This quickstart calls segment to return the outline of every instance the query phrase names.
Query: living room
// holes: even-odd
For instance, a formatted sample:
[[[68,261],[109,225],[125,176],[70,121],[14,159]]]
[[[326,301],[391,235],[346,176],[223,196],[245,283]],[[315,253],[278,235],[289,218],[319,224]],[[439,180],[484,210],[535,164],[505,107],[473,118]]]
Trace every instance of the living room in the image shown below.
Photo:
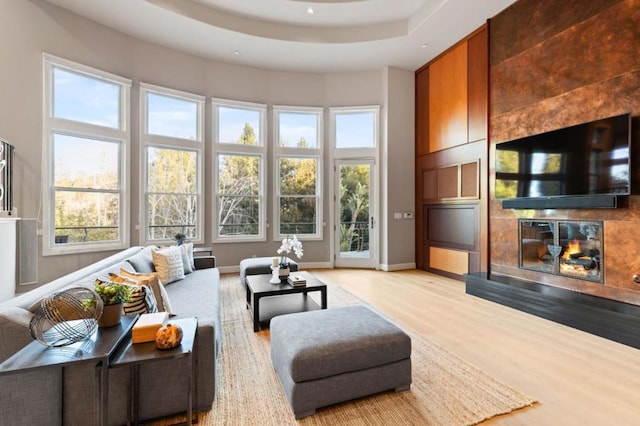
[[[50,255],[44,255],[43,236],[37,235],[37,252],[28,257],[36,281],[17,284],[16,293],[24,292],[98,261],[126,247],[148,244],[144,234],[143,142],[139,135],[142,121],[140,93],[144,84],[206,97],[203,128],[208,142],[212,142],[212,98],[260,104],[270,108],[286,106],[321,109],[380,106],[379,124],[381,129],[378,165],[377,255],[375,268],[384,271],[379,279],[362,272],[362,284],[356,270],[332,271],[336,240],[327,220],[334,214],[330,206],[332,157],[328,149],[321,152],[323,173],[320,213],[319,238],[304,240],[304,269],[317,269],[377,308],[386,307],[388,315],[401,320],[462,354],[530,395],[532,387],[524,386],[512,369],[502,375],[489,359],[475,359],[465,341],[481,342],[442,323],[440,332],[424,325],[439,318],[407,304],[413,298],[426,302],[441,291],[451,292],[453,301],[463,296],[464,284],[413,270],[417,266],[440,274],[438,268],[427,268],[417,254],[416,222],[409,217],[395,218],[395,213],[416,213],[422,207],[414,147],[414,103],[415,71],[479,27],[462,32],[433,56],[425,56],[412,70],[391,66],[366,70],[340,70],[338,65],[317,72],[271,69],[250,63],[234,64],[235,49],[230,49],[228,61],[218,61],[128,35],[56,6],[56,2],[3,0],[0,33],[5,41],[0,79],[4,101],[0,107],[2,120],[0,136],[15,145],[13,198],[19,217],[34,220],[36,232],[45,232],[43,205],[43,82],[43,53],[131,80],[131,144],[129,154],[128,229],[120,249]],[[506,46],[518,44],[535,48],[552,31],[541,22],[575,23],[608,22],[607,28],[621,26],[629,38],[629,26],[637,22],[638,8],[634,1],[604,1],[588,7],[578,3],[535,2],[520,0],[510,12],[538,17],[532,32],[505,14],[495,19],[505,33],[490,33],[491,56],[502,52],[502,62],[492,57],[490,64],[489,146],[518,137],[629,111],[636,116],[638,107],[635,47],[621,42],[626,48],[609,57],[584,45],[570,56],[583,60],[579,66],[593,74],[584,81],[554,90],[534,84],[545,81],[544,75],[526,76],[536,69],[515,53],[512,59]],[[517,211],[505,209],[492,196],[491,150],[482,165],[480,206],[485,230],[479,243],[484,257],[470,272],[493,271],[532,278],[629,303],[638,303],[638,286],[629,279],[638,263],[634,256],[612,259],[607,266],[605,285],[558,280],[520,270],[517,257]],[[251,256],[274,256],[282,240],[274,238],[275,210],[271,197],[267,196],[264,239],[241,242],[217,242],[213,207],[202,210],[201,232],[194,242],[201,246],[212,246],[220,272],[236,275],[240,261]],[[635,200],[629,195],[627,206],[613,210],[538,211],[546,218],[605,220],[606,237],[617,242],[635,240]],[[623,360],[631,359],[630,349],[607,346],[611,343],[542,325],[549,335],[539,335],[536,343],[545,346],[550,334],[555,345],[568,333],[585,344],[574,349],[615,353]],[[478,315],[499,316],[514,327],[542,324],[518,314],[512,318],[501,308],[475,301],[468,305],[446,302],[451,309],[479,309]],[[203,148],[203,195],[213,193],[214,155],[210,143]],[[634,419],[628,410],[633,401],[625,400],[617,385],[607,409],[621,408],[620,420]],[[630,386],[637,384],[637,367],[629,367],[628,374],[597,364],[596,371],[615,376]],[[404,292],[395,280],[405,280],[409,288],[403,301],[375,289],[377,279],[396,292]],[[546,64],[567,53],[567,45],[559,43],[548,53]],[[520,417],[518,411],[509,417],[514,424],[532,424],[534,417]],[[274,191],[276,178],[270,168],[264,185]],[[442,153],[456,164],[456,147]],[[511,349],[515,347],[496,336],[484,336]],[[545,388],[540,386],[534,396],[544,404]],[[433,311],[455,323],[443,307]],[[531,84],[522,98],[518,98],[524,80]],[[479,326],[484,333],[491,333],[490,321]],[[268,167],[273,167],[274,159],[271,151],[266,155]],[[418,288],[423,280],[431,292],[427,295]],[[204,196],[205,203],[214,206],[214,197]],[[598,79],[592,75],[607,72],[608,79]],[[473,320],[469,318],[461,327],[473,328]],[[444,291],[432,283],[441,278]],[[524,355],[513,355],[517,365]],[[573,380],[565,376],[554,384]],[[553,422],[556,410],[545,419]],[[588,419],[590,415],[582,413],[577,419]],[[329,130],[329,119],[325,117],[325,129]],[[269,129],[267,139],[276,140]],[[397,302],[395,309],[385,298]],[[618,64],[613,71],[605,65]],[[518,74],[506,64],[514,64]]]

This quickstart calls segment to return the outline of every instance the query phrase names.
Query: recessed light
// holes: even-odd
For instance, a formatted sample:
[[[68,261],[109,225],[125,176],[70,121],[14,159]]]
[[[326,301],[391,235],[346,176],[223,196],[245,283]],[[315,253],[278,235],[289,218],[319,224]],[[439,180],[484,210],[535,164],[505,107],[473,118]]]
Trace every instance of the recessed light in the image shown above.
[[[310,7],[307,9],[307,13],[311,15],[312,14],[314,13],[314,9]]]
[[[239,55],[240,53],[240,51],[236,50],[234,51],[234,55]]]
[[[428,47],[429,46],[425,43],[421,45],[421,49],[422,47],[423,49]]]

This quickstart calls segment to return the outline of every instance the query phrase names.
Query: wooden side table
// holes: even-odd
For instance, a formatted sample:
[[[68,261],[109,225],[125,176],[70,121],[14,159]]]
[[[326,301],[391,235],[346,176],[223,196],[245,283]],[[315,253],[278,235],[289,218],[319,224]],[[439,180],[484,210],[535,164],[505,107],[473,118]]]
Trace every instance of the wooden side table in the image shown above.
[[[183,357],[187,357],[189,366],[189,388],[187,406],[187,420],[184,424],[197,423],[197,418],[193,422],[193,405],[197,398],[197,390],[194,379],[194,371],[196,363],[195,356],[195,341],[198,322],[197,318],[181,318],[167,321],[179,326],[183,329],[183,338],[180,346],[169,350],[160,350],[155,347],[155,342],[149,342],[133,344],[129,333],[127,341],[123,343],[114,356],[109,366],[113,368],[129,365],[131,382],[129,398],[130,408],[128,415],[128,424],[138,425],[139,405],[139,366],[145,363]]]

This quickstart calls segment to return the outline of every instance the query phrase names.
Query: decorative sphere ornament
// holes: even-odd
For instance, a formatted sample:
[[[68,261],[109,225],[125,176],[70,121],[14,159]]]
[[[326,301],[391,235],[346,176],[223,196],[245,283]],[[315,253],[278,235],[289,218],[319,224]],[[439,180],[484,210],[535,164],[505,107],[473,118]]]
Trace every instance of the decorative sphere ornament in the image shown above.
[[[91,289],[83,287],[73,287],[52,294],[42,299],[39,307],[30,321],[30,330],[32,337],[43,345],[56,347],[70,345],[86,338],[94,332],[98,325],[98,320],[102,314],[103,308],[103,302],[99,295]]]
[[[169,323],[161,327],[157,332],[156,337],[155,344],[158,349],[172,349],[180,345],[183,337],[183,332],[181,327],[174,324]]]

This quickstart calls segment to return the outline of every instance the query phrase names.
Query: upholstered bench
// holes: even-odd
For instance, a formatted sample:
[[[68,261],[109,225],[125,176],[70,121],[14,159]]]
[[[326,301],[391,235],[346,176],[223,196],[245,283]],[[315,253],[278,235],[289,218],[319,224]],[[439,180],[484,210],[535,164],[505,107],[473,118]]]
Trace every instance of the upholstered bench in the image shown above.
[[[246,276],[250,275],[271,274],[272,270],[271,269],[273,257],[258,257],[254,258],[249,258],[243,259],[240,263],[240,281],[246,288],[247,284],[246,280]],[[286,257],[286,261],[290,264],[290,272],[294,272],[298,271],[298,266],[296,262],[288,257]]]
[[[396,326],[363,305],[283,315],[272,318],[270,327],[272,362],[292,409],[296,419],[312,415],[318,408],[389,390],[401,391],[409,389],[411,382],[411,341],[409,336]]]

